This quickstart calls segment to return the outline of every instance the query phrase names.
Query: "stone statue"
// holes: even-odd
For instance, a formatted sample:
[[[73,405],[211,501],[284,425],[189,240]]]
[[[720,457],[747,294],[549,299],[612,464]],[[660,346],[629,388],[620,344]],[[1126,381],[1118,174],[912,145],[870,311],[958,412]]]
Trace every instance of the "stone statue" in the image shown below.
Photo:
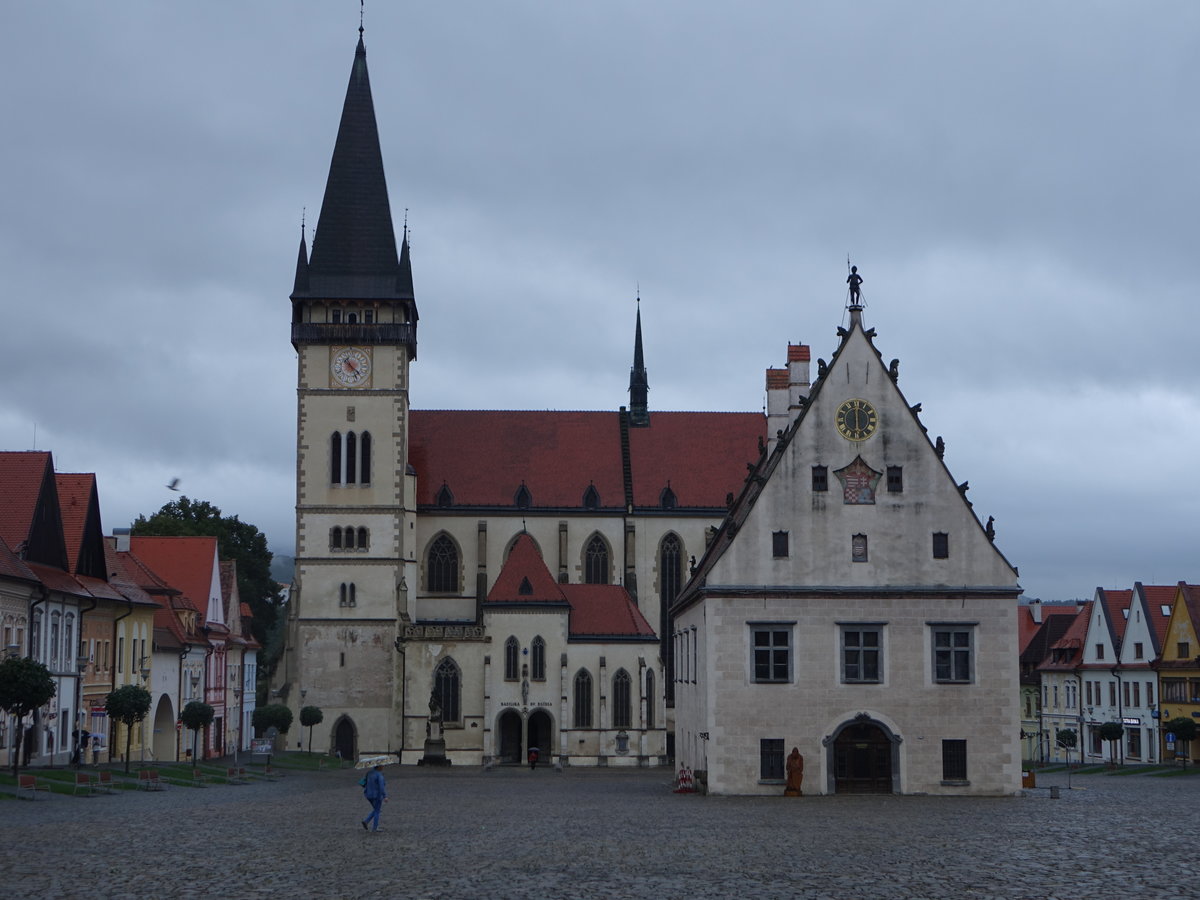
[[[994,542],[995,536],[994,517],[990,516],[989,517],[986,524],[985,531],[986,535],[989,540]]]
[[[860,287],[863,280],[858,274],[856,266],[852,266],[850,274],[848,275],[847,282],[849,284],[851,305],[856,306],[860,305]]]
[[[802,784],[804,768],[804,760],[797,747],[793,747],[793,749],[787,758],[786,763],[787,782],[784,795],[797,797],[802,796]]]

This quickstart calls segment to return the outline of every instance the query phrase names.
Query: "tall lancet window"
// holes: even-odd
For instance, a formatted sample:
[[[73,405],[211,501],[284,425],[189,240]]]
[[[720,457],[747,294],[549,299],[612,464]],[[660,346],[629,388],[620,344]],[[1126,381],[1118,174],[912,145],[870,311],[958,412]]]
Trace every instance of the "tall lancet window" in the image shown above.
[[[585,550],[584,582],[590,584],[610,584],[610,570],[608,546],[604,540],[599,534],[595,534],[589,541]]]

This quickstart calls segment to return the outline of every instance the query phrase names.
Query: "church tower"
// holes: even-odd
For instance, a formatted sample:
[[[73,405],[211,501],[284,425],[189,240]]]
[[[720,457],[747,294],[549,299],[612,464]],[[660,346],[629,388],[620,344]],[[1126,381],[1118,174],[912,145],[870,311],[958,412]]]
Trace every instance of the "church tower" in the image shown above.
[[[406,619],[415,521],[414,478],[408,474],[409,368],[416,355],[417,313],[406,232],[397,252],[361,27],[310,256],[301,234],[292,300],[291,341],[298,355],[298,397],[295,591],[289,609],[289,631],[283,671],[276,681],[281,699],[296,712],[306,705],[321,707],[335,747],[345,757],[394,748],[400,727],[395,704],[402,676],[394,646],[399,621]]]

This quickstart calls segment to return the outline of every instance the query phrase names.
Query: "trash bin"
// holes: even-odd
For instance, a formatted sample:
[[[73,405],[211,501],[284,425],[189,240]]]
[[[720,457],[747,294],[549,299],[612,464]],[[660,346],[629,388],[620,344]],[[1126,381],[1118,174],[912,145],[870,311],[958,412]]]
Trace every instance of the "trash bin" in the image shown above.
[[[1034,771],[1031,770],[1022,772],[1022,788],[1036,788],[1036,776]]]

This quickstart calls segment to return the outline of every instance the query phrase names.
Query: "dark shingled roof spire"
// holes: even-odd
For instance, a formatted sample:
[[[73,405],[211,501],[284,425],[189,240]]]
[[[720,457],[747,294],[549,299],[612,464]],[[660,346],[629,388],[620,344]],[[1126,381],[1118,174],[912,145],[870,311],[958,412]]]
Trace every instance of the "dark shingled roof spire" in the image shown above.
[[[367,67],[365,47],[360,32],[308,267],[308,290],[303,292],[315,297],[347,299],[398,299],[404,277],[398,260],[379,139]]]
[[[634,360],[631,370],[629,391],[630,395],[630,424],[634,426],[649,426],[648,393],[648,378],[645,368],[644,361],[640,312],[640,292],[638,292]]]
[[[293,295],[306,294],[309,288],[309,269],[307,249],[304,233],[304,225],[302,221],[298,256],[293,291]]]

